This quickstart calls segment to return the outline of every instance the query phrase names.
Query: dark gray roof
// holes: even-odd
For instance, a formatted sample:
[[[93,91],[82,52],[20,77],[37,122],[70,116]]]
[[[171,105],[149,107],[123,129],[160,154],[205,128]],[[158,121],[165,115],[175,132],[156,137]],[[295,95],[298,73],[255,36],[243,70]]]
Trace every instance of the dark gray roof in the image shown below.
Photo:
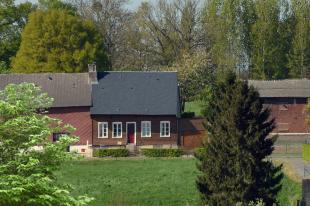
[[[178,115],[179,105],[177,74],[176,72],[102,72],[98,74],[98,84],[92,86],[92,100],[93,106],[91,109],[91,114],[107,114],[138,115]]]
[[[253,85],[259,92],[261,97],[310,97],[310,80],[304,79],[292,79],[288,80],[278,80],[268,81],[250,80],[248,81],[249,85]]]
[[[0,74],[0,90],[4,90],[5,86],[11,83],[18,84],[24,82],[33,83],[41,87],[43,91],[48,93],[49,96],[54,98],[54,102],[53,107],[59,107],[82,106],[91,106],[91,84],[88,83],[88,73],[37,73],[35,74]]]

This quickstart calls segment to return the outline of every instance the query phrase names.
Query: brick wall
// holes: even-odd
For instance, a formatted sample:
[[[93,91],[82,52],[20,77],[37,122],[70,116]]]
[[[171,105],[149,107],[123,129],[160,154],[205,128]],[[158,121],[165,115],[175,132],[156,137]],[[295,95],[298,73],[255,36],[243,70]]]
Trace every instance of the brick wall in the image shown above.
[[[76,130],[73,134],[79,137],[80,138],[79,142],[75,143],[75,145],[86,145],[87,143],[91,145],[92,143],[92,121],[90,115],[90,107],[67,107],[63,108],[53,108],[49,109],[49,114],[48,114],[51,118],[55,118],[60,119],[66,124],[71,124],[74,128],[75,126]]]
[[[309,124],[305,120],[307,113],[306,108],[307,102],[307,98],[268,98],[264,99],[265,105],[271,109],[271,116],[276,119],[276,124],[277,128],[272,132],[279,133],[305,133],[309,132]]]
[[[126,122],[136,122],[136,145],[178,145],[178,127],[177,118],[174,116],[160,116],[126,115],[92,115],[93,123],[93,145],[110,145],[108,146],[117,145],[126,145],[127,143]],[[151,137],[141,137],[141,121],[151,121]],[[170,137],[160,137],[160,121],[170,121]],[[98,138],[98,122],[108,122],[108,138]],[[122,138],[112,138],[112,122],[122,122]]]

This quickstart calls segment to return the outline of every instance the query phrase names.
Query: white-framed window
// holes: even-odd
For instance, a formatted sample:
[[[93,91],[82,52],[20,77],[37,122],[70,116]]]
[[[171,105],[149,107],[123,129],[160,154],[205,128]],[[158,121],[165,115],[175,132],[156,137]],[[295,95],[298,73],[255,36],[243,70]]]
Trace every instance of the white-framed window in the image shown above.
[[[160,137],[170,137],[170,121],[160,121]]]
[[[98,138],[108,138],[108,122],[98,122]]]
[[[122,122],[113,122],[112,125],[112,133],[113,133],[112,137],[115,138],[122,138]]]
[[[142,121],[141,124],[141,137],[151,137],[151,121]]]

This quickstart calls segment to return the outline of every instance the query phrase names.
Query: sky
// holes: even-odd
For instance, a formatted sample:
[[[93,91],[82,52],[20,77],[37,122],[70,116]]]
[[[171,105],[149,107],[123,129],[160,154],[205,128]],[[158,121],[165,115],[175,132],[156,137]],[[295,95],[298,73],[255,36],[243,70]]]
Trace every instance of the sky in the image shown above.
[[[135,9],[139,7],[137,6],[139,6],[141,2],[145,2],[147,1],[154,2],[157,0],[129,0],[128,9],[134,10]],[[33,3],[37,3],[37,0],[16,0],[17,4],[20,3],[26,2],[28,1]]]

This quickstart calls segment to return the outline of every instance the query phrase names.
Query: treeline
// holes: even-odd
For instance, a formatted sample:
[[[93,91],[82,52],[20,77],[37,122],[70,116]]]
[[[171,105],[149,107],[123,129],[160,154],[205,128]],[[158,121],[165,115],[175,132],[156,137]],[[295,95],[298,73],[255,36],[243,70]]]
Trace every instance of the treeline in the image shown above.
[[[170,1],[158,0],[154,4],[143,2],[137,9],[131,10],[128,0],[40,0],[36,6],[29,3],[15,5],[14,0],[3,0],[0,4],[0,68],[17,72],[39,72],[54,71],[75,72],[86,71],[88,62],[97,61],[100,69],[109,70],[179,70],[182,76],[194,78],[205,77],[211,74],[221,74],[228,70],[234,70],[241,78],[263,79],[308,78],[310,73],[310,2],[306,0],[205,0],[174,0]]]

